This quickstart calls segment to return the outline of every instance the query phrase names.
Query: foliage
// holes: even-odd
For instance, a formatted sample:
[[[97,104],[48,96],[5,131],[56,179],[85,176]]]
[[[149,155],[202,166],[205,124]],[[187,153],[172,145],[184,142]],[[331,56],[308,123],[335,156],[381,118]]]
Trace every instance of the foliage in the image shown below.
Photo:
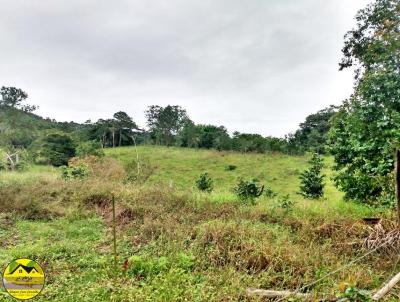
[[[128,276],[133,277],[149,277],[152,275],[158,274],[166,271],[169,267],[169,260],[165,257],[160,257],[156,259],[147,260],[142,257],[134,255],[136,256],[131,256],[128,260],[128,267],[127,272]]]
[[[306,170],[301,173],[300,178],[301,183],[300,188],[301,194],[305,197],[314,199],[319,198],[323,196],[324,182],[324,178],[325,176],[321,174],[322,169],[324,165],[323,164],[323,159],[315,152],[309,162],[310,167]]]
[[[68,167],[66,166],[61,166],[61,178],[65,180],[77,179],[82,180],[88,177],[90,173],[88,167],[83,164],[80,164],[80,165]]]
[[[70,136],[66,134],[60,133],[51,133],[44,136],[38,143],[35,148],[36,157],[41,157],[46,158],[48,163],[54,166],[60,166],[67,165],[69,159],[75,156],[75,146]]]
[[[104,156],[104,152],[101,145],[98,141],[88,141],[86,142],[80,143],[76,149],[76,155],[80,157],[83,157],[91,155],[96,156],[100,156],[98,157]]]
[[[287,194],[280,198],[279,199],[279,206],[283,209],[287,211],[291,211],[292,210],[294,205],[295,205],[295,201],[291,200],[289,194]]]
[[[18,88],[12,87],[5,87],[3,86],[0,90],[1,99],[0,102],[0,106],[2,106],[16,108],[20,109],[26,112],[31,112],[37,109],[37,107],[31,105],[21,104],[28,98],[28,94],[22,90]]]
[[[195,265],[195,261],[196,259],[194,255],[189,254],[182,252],[180,252],[177,257],[177,266],[182,269],[186,271],[189,271],[193,269]]]
[[[254,134],[240,133],[236,131],[233,135],[232,142],[232,150],[246,153],[247,152],[263,153],[268,152],[287,152],[287,142],[283,139],[276,138],[272,137],[264,137],[258,134]]]
[[[118,111],[120,112],[116,112],[113,116],[114,118],[114,122],[115,126],[111,130],[116,130],[118,133],[118,146],[122,146],[124,141],[125,142],[130,142],[132,139],[132,134],[133,136],[132,130],[134,129],[138,129],[138,127],[131,117],[126,113],[122,111]],[[115,146],[115,143],[112,145]]]
[[[265,187],[264,191],[266,196],[269,198],[273,198],[277,196],[278,195],[275,191],[268,187]]]
[[[233,137],[230,137],[227,130],[224,126],[204,125],[200,124],[196,125],[190,120],[184,124],[184,126],[178,135],[178,145],[183,147],[200,148],[204,148],[208,149],[213,148],[219,150],[232,150],[245,153],[250,152],[258,153],[273,152],[288,152],[288,142],[284,139],[269,137],[264,137],[258,134],[250,134],[234,132]]]
[[[233,190],[236,195],[238,196],[241,201],[249,202],[253,204],[255,203],[255,199],[259,197],[260,197],[263,192],[264,188],[264,186],[260,186],[258,185],[258,181],[254,179],[252,180],[246,180],[240,179],[238,184],[237,185]]]
[[[373,301],[370,294],[367,291],[358,289],[357,287],[352,285],[346,284],[344,284],[344,290],[339,294],[336,296],[340,299],[337,301],[344,302],[371,302]]]
[[[330,132],[330,141],[331,151],[335,159],[337,174],[335,181],[337,186],[344,192],[347,199],[356,199],[362,201],[377,201],[383,196],[388,196],[393,190],[387,187],[393,187],[390,177],[394,167],[393,150],[399,147],[400,137],[400,79],[399,75],[400,69],[400,40],[398,30],[400,23],[400,2],[391,0],[377,0],[362,10],[357,14],[357,27],[346,35],[345,44],[343,50],[343,59],[340,65],[342,69],[352,66],[356,67],[355,77],[356,81],[355,90],[350,99],[343,104],[334,119],[332,128]]]
[[[138,130],[138,127],[131,117],[127,113],[120,111],[114,114],[112,119],[100,119],[94,123],[88,122],[88,131],[87,135],[89,139],[96,140],[100,140],[102,148],[107,146],[112,147],[126,145],[130,145],[134,143],[134,130]]]
[[[293,145],[299,152],[311,151],[316,152],[321,154],[326,153],[325,145],[326,145],[331,124],[330,122],[332,118],[336,113],[338,108],[335,106],[331,106],[321,110],[314,114],[307,116],[304,122],[300,124],[300,128],[288,139],[290,140],[289,144]]]
[[[210,193],[213,189],[213,180],[209,177],[207,172],[203,173],[203,175],[202,173],[196,181],[196,186],[200,191],[204,191]]]
[[[0,149],[0,171],[2,170],[17,171],[22,171],[26,170],[29,166],[30,161],[29,160],[29,154],[25,149],[8,147],[9,148],[6,148]]]
[[[153,138],[157,144],[164,144],[170,147],[174,142],[175,136],[183,127],[189,119],[185,110],[179,106],[173,106],[169,105],[165,107],[158,106],[156,105],[152,105],[146,110],[145,115],[147,120],[147,124],[150,129]]]

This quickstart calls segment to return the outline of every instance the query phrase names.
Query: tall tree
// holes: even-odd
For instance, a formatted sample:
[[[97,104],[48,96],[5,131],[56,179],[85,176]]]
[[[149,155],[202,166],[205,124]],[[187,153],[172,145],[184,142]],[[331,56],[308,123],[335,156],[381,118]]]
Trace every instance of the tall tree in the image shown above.
[[[396,0],[377,0],[357,13],[357,27],[347,33],[343,50],[343,59],[340,65],[340,69],[355,67],[355,91],[349,100],[345,102],[334,119],[330,135],[331,150],[334,156],[338,173],[336,180],[337,186],[345,192],[347,198],[363,200],[384,200],[393,199],[393,186],[394,149],[398,148],[400,143],[400,2]]]
[[[18,88],[12,87],[5,87],[3,86],[0,90],[1,99],[0,102],[0,106],[10,107],[13,108],[20,109],[26,112],[31,112],[37,109],[37,107],[33,105],[22,104],[28,98],[28,94],[22,90]]]
[[[330,122],[331,119],[338,110],[337,106],[330,106],[306,117],[305,121],[299,125],[300,127],[294,134],[291,138],[291,144],[296,145],[297,149],[302,152],[307,151],[313,151],[319,153],[325,153],[325,147],[327,140],[328,133],[331,125]]]
[[[8,145],[9,147],[16,148],[26,147],[34,140],[34,133],[32,125],[33,120],[31,112],[35,110],[36,106],[24,104],[24,103],[28,96],[26,92],[18,88],[12,87],[3,87],[0,90],[0,145]]]
[[[138,127],[131,117],[126,113],[122,111],[120,111],[115,113],[113,117],[114,117],[115,123],[118,133],[118,142],[119,140],[118,146],[122,145],[123,138],[125,135],[125,139],[129,141],[131,139],[130,135],[132,134],[132,130],[134,129],[138,129]]]
[[[184,126],[187,122],[189,118],[185,110],[179,106],[173,106],[169,105],[165,107],[155,105],[151,105],[153,106],[149,106],[145,113],[147,120],[147,124],[157,144],[164,144],[168,146],[172,145],[177,134]]]
[[[46,135],[37,142],[33,148],[34,152],[37,157],[45,158],[47,162],[54,166],[58,166],[67,165],[68,161],[71,157],[75,156],[75,146],[70,136],[66,134],[56,132],[58,133],[51,133]]]
[[[92,124],[90,129],[89,132],[90,132],[89,137],[92,139],[99,139],[103,148],[109,145],[109,138],[111,135],[112,120],[108,119],[99,119],[96,123]]]

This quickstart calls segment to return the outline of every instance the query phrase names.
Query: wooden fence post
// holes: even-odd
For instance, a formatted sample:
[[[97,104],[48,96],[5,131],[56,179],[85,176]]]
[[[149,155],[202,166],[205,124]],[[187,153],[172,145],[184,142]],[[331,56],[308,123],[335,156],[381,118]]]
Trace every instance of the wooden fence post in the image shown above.
[[[117,249],[116,230],[116,216],[115,201],[115,197],[116,196],[112,195],[112,214],[113,232],[113,246],[114,262],[114,266],[115,272],[117,271],[117,267],[118,263],[117,258]]]

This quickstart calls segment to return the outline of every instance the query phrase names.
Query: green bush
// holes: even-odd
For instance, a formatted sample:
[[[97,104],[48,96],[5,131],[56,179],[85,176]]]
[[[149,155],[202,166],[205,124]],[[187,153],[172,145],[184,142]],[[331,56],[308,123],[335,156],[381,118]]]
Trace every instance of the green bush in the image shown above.
[[[241,201],[249,202],[253,204],[255,203],[255,199],[259,197],[260,197],[263,192],[264,188],[264,186],[260,186],[257,184],[257,180],[253,179],[254,180],[245,181],[241,179],[237,185],[233,190],[236,195],[238,196]]]
[[[67,165],[69,159],[75,155],[75,147],[73,142],[70,136],[66,134],[60,133],[52,133],[47,135],[38,141],[33,148],[35,149],[36,157],[39,158],[46,158],[48,163],[54,166],[60,166]]]
[[[177,262],[177,266],[182,269],[186,271],[188,271],[192,270],[195,265],[195,258],[193,255],[189,255],[182,252],[178,254]]]
[[[288,194],[280,198],[279,199],[279,206],[283,209],[288,210],[286,211],[290,211],[292,210],[295,203],[294,201],[290,199],[290,195]]]
[[[143,257],[137,256],[133,256],[128,259],[128,267],[127,272],[128,276],[135,277],[139,276],[144,278],[148,277],[152,275],[156,275],[168,270],[169,266],[169,260],[165,257],[160,257],[157,259],[152,260],[146,259],[141,258]]]
[[[209,177],[207,172],[204,172],[206,173],[201,174],[197,180],[196,179],[196,184],[197,188],[201,191],[210,192],[213,190],[213,180]]]
[[[339,299],[339,301],[358,302],[371,302],[373,301],[370,294],[367,291],[358,289],[358,288],[352,285],[348,285],[345,289],[344,291],[337,295]]]
[[[88,177],[90,173],[89,174],[89,170],[87,167],[83,165],[79,165],[79,166],[70,167],[64,166],[61,167],[61,175],[62,179],[67,180],[75,179],[79,179],[81,180]]]
[[[88,141],[80,144],[78,146],[76,150],[76,155],[80,157],[83,157],[91,155],[100,157],[105,155],[100,142],[96,141]]]
[[[323,180],[325,176],[321,174],[323,166],[323,159],[315,152],[309,162],[310,168],[301,173],[300,178],[301,183],[300,188],[300,194],[307,198],[315,199],[319,198],[323,196],[323,192],[324,184]]]

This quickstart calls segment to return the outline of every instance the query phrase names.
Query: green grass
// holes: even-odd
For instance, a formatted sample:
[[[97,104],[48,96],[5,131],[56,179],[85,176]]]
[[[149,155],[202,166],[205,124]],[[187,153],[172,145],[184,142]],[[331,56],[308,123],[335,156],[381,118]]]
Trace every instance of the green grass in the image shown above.
[[[145,182],[123,183],[122,179],[91,178],[83,181],[61,181],[58,169],[47,167],[33,167],[23,172],[1,172],[0,221],[0,263],[5,267],[13,258],[30,257],[42,264],[47,274],[46,287],[35,301],[241,301],[248,286],[279,290],[298,288],[347,263],[364,252],[360,244],[353,247],[347,243],[361,242],[369,231],[358,221],[363,217],[374,216],[392,217],[392,212],[343,201],[342,195],[332,184],[331,158],[326,158],[326,181],[325,196],[319,200],[307,200],[298,194],[300,172],[307,167],[308,156],[291,156],[279,154],[250,154],[149,146],[139,146],[138,151],[142,167],[149,176]],[[340,282],[356,283],[358,287],[372,290],[380,286],[390,275],[394,268],[390,257],[374,255],[341,272],[326,279],[314,286],[310,291],[334,295]],[[256,206],[241,203],[231,191],[239,179],[255,178],[279,194],[273,199],[264,195],[258,199]],[[117,199],[118,269],[113,268],[110,197],[112,193]],[[106,149],[106,154],[124,165],[137,158],[133,147]],[[195,187],[195,180],[206,170],[214,180],[214,190],[211,194],[199,192]],[[288,194],[295,204],[288,209],[281,207],[281,197]],[[125,259],[132,259],[128,271],[122,269]],[[0,290],[0,300],[13,301]],[[237,165],[237,170],[227,171],[226,165]]]
[[[292,156],[280,154],[244,154],[233,152],[220,152],[213,150],[186,149],[171,147],[143,146],[138,146],[139,160],[149,164],[155,168],[154,172],[147,181],[149,186],[161,183],[174,186],[181,189],[190,189],[194,188],[194,183],[201,173],[208,172],[214,181],[214,186],[217,194],[224,193],[229,193],[240,177],[241,178],[248,179],[255,178],[264,183],[275,191],[284,194],[297,194],[299,186],[299,181],[298,177],[301,171],[307,167],[307,162],[308,158],[305,156]],[[121,147],[123,148],[107,149],[106,154],[117,159],[123,163],[136,159],[136,152],[134,148],[130,147]],[[333,186],[329,178],[330,174],[328,169],[327,197],[332,198],[341,198],[341,195]],[[235,165],[238,169],[231,171],[226,171],[227,165]],[[332,161],[328,159],[328,167]]]
[[[230,152],[220,152],[212,150],[185,149],[172,147],[138,146],[139,160],[148,163],[155,168],[154,174],[149,178],[148,185],[163,183],[168,185],[171,184],[177,187],[186,189],[194,187],[194,181],[203,172],[207,171],[214,180],[216,192],[228,192],[236,183],[238,178],[256,178],[263,182],[267,183],[271,188],[284,194],[290,193],[294,194],[297,190],[298,184],[297,176],[302,169],[306,167],[306,157],[295,157],[279,154],[261,155],[263,154],[245,154]],[[121,147],[123,148],[107,149],[106,154],[117,159],[123,163],[136,158],[135,148],[130,147]],[[236,165],[237,169],[233,171],[226,171],[226,165]]]
[[[58,169],[50,166],[29,165],[26,170],[22,172],[20,171],[7,171],[9,172],[0,171],[0,183],[20,183],[35,182],[38,178],[43,179],[53,179],[58,176]]]
[[[245,154],[234,152],[221,152],[213,150],[193,149],[187,149],[172,147],[148,146],[138,146],[139,161],[152,166],[154,170],[145,185],[149,187],[159,185],[172,186],[180,190],[191,191],[195,194],[199,194],[195,187],[195,181],[201,173],[208,172],[214,183],[214,191],[210,194],[206,194],[207,198],[217,202],[223,202],[237,199],[232,190],[240,178],[247,179],[256,178],[260,182],[282,196],[289,194],[291,198],[297,201],[308,210],[318,212],[319,214],[332,215],[332,212],[339,215],[369,216],[372,212],[370,208],[352,203],[343,202],[343,195],[334,185],[332,179],[334,173],[331,168],[333,164],[332,158],[326,156],[324,172],[326,185],[324,198],[320,201],[310,201],[298,194],[300,185],[299,176],[302,171],[307,168],[307,162],[310,156],[293,156],[276,153],[268,154]],[[122,148],[106,149],[106,154],[125,164],[132,160],[136,161],[136,149],[132,147],[120,147]],[[228,165],[236,165],[236,169],[232,171],[225,170]],[[259,202],[268,202],[268,197],[262,196]]]

